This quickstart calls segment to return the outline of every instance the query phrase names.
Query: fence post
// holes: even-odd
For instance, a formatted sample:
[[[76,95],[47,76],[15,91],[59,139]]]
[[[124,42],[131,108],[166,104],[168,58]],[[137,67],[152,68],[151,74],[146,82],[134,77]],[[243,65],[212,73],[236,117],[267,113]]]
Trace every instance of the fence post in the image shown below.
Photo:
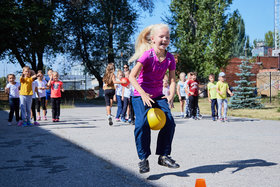
[[[271,102],[271,89],[272,85],[271,84],[271,72],[269,72],[270,76],[270,104]]]

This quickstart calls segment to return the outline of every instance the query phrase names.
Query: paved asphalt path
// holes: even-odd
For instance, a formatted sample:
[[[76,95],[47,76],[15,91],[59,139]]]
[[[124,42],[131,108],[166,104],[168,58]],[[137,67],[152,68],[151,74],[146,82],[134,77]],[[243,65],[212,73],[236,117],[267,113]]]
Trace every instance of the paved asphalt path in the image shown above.
[[[177,169],[171,169],[157,165],[157,156],[153,154],[149,157],[151,172],[142,175],[138,173],[138,158],[136,152],[133,133],[134,126],[123,123],[116,123],[112,126],[108,125],[105,115],[105,107],[96,106],[90,107],[81,107],[63,109],[61,113],[61,122],[53,124],[50,120],[41,122],[41,127],[27,127],[7,126],[7,112],[0,110],[0,186],[114,186],[179,186],[194,187],[196,178],[204,178],[208,187],[280,187],[280,122],[240,118],[230,118],[230,122],[224,123],[211,121],[207,116],[200,120],[191,120],[181,119],[173,114],[177,125],[173,143],[172,157],[182,166]],[[156,139],[158,131],[153,131],[151,149],[155,153]],[[49,110],[48,114],[49,120],[51,111]],[[117,112],[115,107],[113,113]]]

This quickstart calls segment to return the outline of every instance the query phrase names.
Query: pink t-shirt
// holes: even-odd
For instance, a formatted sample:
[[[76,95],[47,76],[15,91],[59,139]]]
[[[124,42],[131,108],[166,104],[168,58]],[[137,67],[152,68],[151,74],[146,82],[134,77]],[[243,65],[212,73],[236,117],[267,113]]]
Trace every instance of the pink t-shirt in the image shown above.
[[[60,98],[61,96],[61,88],[63,84],[61,81],[56,81],[58,82],[52,81],[51,82],[51,98]]]
[[[174,70],[176,69],[176,65],[174,57],[171,53],[167,52],[167,54],[165,60],[160,63],[157,57],[153,48],[145,52],[136,62],[140,62],[143,66],[142,70],[141,70],[138,78],[137,81],[144,91],[153,96],[150,98],[155,98],[160,96],[163,95],[162,92],[163,86],[163,78],[168,68],[170,70],[168,71]],[[141,96],[135,88],[134,95],[135,96]]]

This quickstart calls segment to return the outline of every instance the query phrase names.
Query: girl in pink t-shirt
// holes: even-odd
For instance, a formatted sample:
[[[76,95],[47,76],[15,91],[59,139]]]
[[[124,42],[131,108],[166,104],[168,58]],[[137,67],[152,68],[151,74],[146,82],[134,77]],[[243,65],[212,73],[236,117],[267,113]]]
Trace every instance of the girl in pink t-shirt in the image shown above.
[[[61,92],[64,92],[63,85],[64,84],[60,81],[59,80],[59,76],[58,72],[53,72],[47,85],[47,86],[51,88],[51,94],[52,112],[52,118],[53,122],[59,122],[60,112],[61,94]]]
[[[158,136],[156,154],[159,155],[158,164],[171,168],[177,168],[180,166],[169,156],[171,153],[171,146],[175,128],[175,123],[170,111],[169,104],[172,106],[175,92],[175,73],[176,65],[175,60],[172,54],[166,51],[166,49],[170,42],[169,27],[165,24],[157,24],[149,26],[142,31],[139,35],[136,42],[135,53],[129,61],[131,62],[136,60],[137,62],[131,72],[129,79],[135,90],[132,100],[136,118],[135,125],[135,138],[138,156],[141,161],[139,163],[139,169],[140,173],[144,173],[149,172],[149,163],[147,159],[151,153],[150,146],[151,137],[150,136],[150,130],[146,115],[148,110],[152,107],[159,108],[165,112],[166,118],[166,124],[160,131]],[[169,68],[170,95],[165,97],[162,93],[164,75]]]

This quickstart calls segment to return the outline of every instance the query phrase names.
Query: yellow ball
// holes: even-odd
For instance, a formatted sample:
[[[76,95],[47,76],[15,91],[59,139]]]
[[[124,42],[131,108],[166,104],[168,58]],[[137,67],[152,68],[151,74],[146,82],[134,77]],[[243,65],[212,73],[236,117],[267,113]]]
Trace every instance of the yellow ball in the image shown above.
[[[166,116],[164,112],[162,110],[158,108],[153,108],[149,109],[149,110],[147,114],[147,118],[149,125],[152,130],[159,130],[163,128],[166,122]]]

